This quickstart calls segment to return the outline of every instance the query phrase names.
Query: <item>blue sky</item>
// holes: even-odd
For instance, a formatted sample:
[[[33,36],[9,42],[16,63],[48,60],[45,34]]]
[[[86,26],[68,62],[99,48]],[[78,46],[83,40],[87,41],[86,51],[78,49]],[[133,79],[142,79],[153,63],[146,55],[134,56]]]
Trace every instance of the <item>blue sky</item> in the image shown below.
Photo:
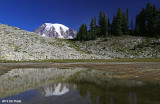
[[[28,31],[32,31],[39,27],[41,24],[46,23],[60,23],[65,25],[73,29],[78,30],[78,29],[82,23],[86,23],[88,26],[89,22],[90,24],[91,18],[96,16],[98,19],[99,12],[100,10],[107,14],[110,18],[112,20],[114,14],[116,14],[118,7],[121,7],[124,12],[128,7],[129,9],[129,17],[133,17],[134,21],[137,13],[138,14],[142,8],[146,6],[147,2],[151,2],[149,3],[154,4],[159,8],[160,8],[160,0],[0,0],[0,23],[7,24],[9,25],[18,27]]]

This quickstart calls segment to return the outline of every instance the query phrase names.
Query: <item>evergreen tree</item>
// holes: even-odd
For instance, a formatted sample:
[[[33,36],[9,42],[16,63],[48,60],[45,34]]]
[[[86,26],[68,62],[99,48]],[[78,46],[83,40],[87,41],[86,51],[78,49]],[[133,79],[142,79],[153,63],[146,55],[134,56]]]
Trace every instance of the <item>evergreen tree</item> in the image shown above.
[[[131,16],[131,23],[130,21],[131,25],[130,23],[131,29],[131,36],[133,33],[133,20]]]
[[[111,35],[111,26],[109,16],[108,19],[108,34]]]
[[[99,32],[99,29],[97,25],[96,18],[95,16],[94,19],[94,29],[95,39],[96,39]]]
[[[82,24],[77,34],[77,40],[82,40],[80,41],[85,40],[87,40],[88,36],[87,37],[88,33],[86,24]]]
[[[95,28],[97,25],[96,21],[96,17],[94,17],[94,24]]]
[[[122,16],[122,33],[123,35],[126,34],[127,29],[126,28],[127,21],[126,20],[126,15],[123,11]]]
[[[139,35],[140,33],[139,26],[140,28],[139,20],[140,22],[139,17],[139,15],[136,15],[136,20],[134,33],[135,35]]]
[[[153,26],[153,33],[156,37],[157,31],[156,32],[157,28],[156,30],[157,26],[158,13],[157,9],[155,5],[153,5],[153,12],[152,16]]]
[[[126,31],[125,35],[126,34],[128,34],[129,30],[129,9],[127,7],[126,19],[125,27]]]
[[[97,27],[96,21],[96,17],[91,19],[90,26],[89,24],[90,29],[91,30],[87,31],[87,26],[84,24],[82,24],[78,32],[77,37],[78,40],[88,40],[95,39],[98,37],[105,37],[109,34],[110,35],[121,36],[122,34],[126,35],[130,33],[130,34],[134,34],[133,33],[140,36],[147,36],[151,37],[160,36],[160,8],[158,11],[155,5],[151,6],[151,4],[147,2],[147,6],[141,10],[140,14],[136,15],[135,28],[133,28],[133,19],[131,18],[130,22],[129,19],[129,12],[128,7],[126,13],[122,12],[121,8],[119,6],[116,16],[114,14],[112,24],[110,24],[110,20],[101,10],[99,14],[98,26]],[[130,28],[129,25],[129,23],[130,24]],[[129,28],[131,29],[130,31]]]
[[[105,37],[108,35],[108,25],[107,18],[106,14],[104,14],[103,19],[101,30],[102,36]]]
[[[99,22],[99,27],[100,33],[98,35],[100,38],[102,35],[101,30],[103,27],[103,15],[102,11],[100,11],[99,18],[98,24]]]
[[[123,11],[122,16],[122,31],[123,35],[127,35],[129,32],[129,15],[128,11],[129,12],[127,7],[127,12],[125,14]]]
[[[104,15],[101,11],[100,13],[99,18],[99,28],[100,32],[99,37],[106,37],[108,33],[108,26],[107,17],[105,13]]]
[[[111,27],[110,20],[108,16],[108,27]]]
[[[117,36],[121,36],[122,34],[122,12],[120,7],[119,6],[118,11],[116,17],[115,31],[115,35]]]
[[[146,11],[144,7],[140,13],[139,18],[139,22],[138,20],[139,24],[139,35],[144,36],[146,36]]]
[[[136,16],[135,32],[139,35],[141,36],[154,37],[158,35],[158,30],[159,32],[158,25],[158,18],[159,18],[158,14],[157,10],[158,11],[155,5],[153,5],[153,8],[150,3],[147,3],[146,10],[144,7],[141,11],[140,14]]]
[[[99,18],[99,25],[102,25],[103,19],[103,13],[104,12],[100,11]]]
[[[95,19],[93,17],[91,21],[91,22],[89,26],[90,26],[90,31],[89,29],[88,38],[86,39],[91,40],[96,39],[96,19],[95,21],[96,17]]]
[[[116,16],[114,14],[112,23],[111,28],[111,34],[114,35],[115,35],[116,27]]]
[[[92,19],[89,26],[90,26],[90,31],[89,29],[87,40],[91,40],[93,38],[94,32],[94,19],[92,17]]]
[[[135,34],[138,35],[142,36],[146,36],[146,12],[145,8],[143,8],[140,13],[140,14],[136,16],[136,20],[135,29]]]
[[[90,31],[93,32],[94,32],[94,27],[95,29],[94,23],[94,19],[92,17],[92,19],[89,26],[90,26]]]
[[[159,8],[158,14],[157,27],[156,31],[157,29],[157,36],[160,37],[160,10]]]
[[[150,3],[147,3],[146,10],[146,22],[147,22],[146,26],[146,30],[147,36],[148,36],[152,37],[154,29],[153,30],[154,25],[153,20],[153,15],[152,17],[153,13],[153,9]]]

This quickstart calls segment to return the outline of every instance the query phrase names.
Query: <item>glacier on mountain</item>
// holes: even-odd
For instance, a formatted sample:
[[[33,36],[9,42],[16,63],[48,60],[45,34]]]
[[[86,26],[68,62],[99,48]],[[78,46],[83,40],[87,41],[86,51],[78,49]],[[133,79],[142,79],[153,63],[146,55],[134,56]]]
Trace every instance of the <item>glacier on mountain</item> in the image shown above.
[[[57,38],[68,39],[72,39],[76,37],[77,32],[74,30],[62,24],[54,23],[56,24],[49,23],[45,23],[43,24],[38,28],[35,30],[33,31],[36,33],[44,37],[44,36],[48,37]]]

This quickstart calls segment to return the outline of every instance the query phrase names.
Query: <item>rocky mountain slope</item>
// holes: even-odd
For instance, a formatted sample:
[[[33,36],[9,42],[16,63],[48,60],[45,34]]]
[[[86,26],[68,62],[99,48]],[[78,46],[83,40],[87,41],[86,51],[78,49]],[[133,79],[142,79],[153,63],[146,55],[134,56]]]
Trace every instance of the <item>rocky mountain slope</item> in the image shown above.
[[[57,24],[56,22],[56,24],[46,23],[44,25],[43,23],[40,27],[33,31],[34,32],[42,36],[45,36],[55,38],[70,39],[72,39],[76,37],[77,32],[74,30],[68,27],[61,24]]]
[[[15,27],[7,26],[9,25],[0,24],[0,60],[14,60],[21,61],[38,60],[59,59],[101,59],[122,58],[160,58],[160,39],[143,37],[133,36],[132,36],[110,37],[104,40],[105,39],[100,39],[89,41],[82,41],[84,42],[71,40],[61,39],[55,39],[48,37],[43,37],[37,34],[32,32],[28,32]]]
[[[70,44],[63,39],[55,39],[47,37],[43,37],[32,32],[28,32],[15,27],[7,26],[9,25],[0,24],[0,60],[15,60],[19,61],[36,60],[55,59],[99,59],[103,58],[107,59],[111,57],[105,56],[92,54],[88,54],[84,52],[80,51],[79,51],[73,47],[70,47]]]
[[[160,39],[154,38],[145,37],[135,36],[121,36],[119,37],[111,37],[104,39],[98,39],[96,40],[83,42],[77,41],[73,44],[75,44],[75,47],[79,48],[81,51],[85,51],[89,53],[94,54],[106,56],[108,56],[112,58],[160,58]]]

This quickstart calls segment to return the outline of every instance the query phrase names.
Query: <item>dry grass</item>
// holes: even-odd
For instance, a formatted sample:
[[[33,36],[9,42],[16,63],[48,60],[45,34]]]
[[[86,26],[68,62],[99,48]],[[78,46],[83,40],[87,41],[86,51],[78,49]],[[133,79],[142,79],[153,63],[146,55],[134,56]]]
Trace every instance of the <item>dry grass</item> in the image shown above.
[[[38,60],[24,61],[18,61],[6,60],[8,61],[4,60],[0,60],[0,63],[25,63],[28,62],[35,63],[39,62],[37,63],[41,62],[44,63],[42,62],[47,62],[62,63],[68,63],[83,62],[101,62],[99,63],[104,62],[160,62],[160,59],[151,58],[141,59],[131,59],[133,58],[128,59],[124,58],[125,59],[58,59],[44,60]]]
[[[76,63],[50,63],[52,62],[46,63],[48,62],[44,63],[44,62],[42,63],[0,63],[0,74],[2,74],[8,71],[9,70],[16,68],[72,68],[76,67],[75,68],[79,67],[93,69],[100,70],[104,71],[108,73],[112,73],[108,76],[105,77],[108,77],[122,79],[129,79],[145,81],[154,82],[159,82],[160,80],[160,63],[158,62],[105,62],[101,63],[97,62],[93,63],[87,63],[89,62],[83,63],[80,62]]]

